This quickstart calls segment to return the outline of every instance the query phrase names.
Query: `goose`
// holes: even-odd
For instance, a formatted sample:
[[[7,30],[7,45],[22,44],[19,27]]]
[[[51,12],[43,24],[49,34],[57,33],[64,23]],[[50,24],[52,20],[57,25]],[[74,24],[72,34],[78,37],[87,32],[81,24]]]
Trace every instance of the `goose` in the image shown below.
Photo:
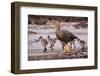
[[[64,47],[66,43],[67,46],[68,44],[68,42],[73,41],[75,39],[79,40],[74,34],[67,30],[61,30],[60,27],[61,25],[60,20],[58,20],[55,22],[56,28],[56,35],[58,39],[59,40],[64,43]],[[69,48],[70,48],[70,47],[69,46]]]
[[[41,36],[40,35],[39,40],[40,40],[42,45],[43,45],[44,49],[43,52],[46,52],[47,50],[46,45],[47,47],[48,41]]]
[[[82,49],[85,49],[85,44],[87,43],[83,40],[79,40],[80,46],[81,44]]]
[[[53,51],[53,48],[56,42],[56,38],[52,38],[48,35],[47,39],[49,44],[50,44],[50,49],[51,47]]]

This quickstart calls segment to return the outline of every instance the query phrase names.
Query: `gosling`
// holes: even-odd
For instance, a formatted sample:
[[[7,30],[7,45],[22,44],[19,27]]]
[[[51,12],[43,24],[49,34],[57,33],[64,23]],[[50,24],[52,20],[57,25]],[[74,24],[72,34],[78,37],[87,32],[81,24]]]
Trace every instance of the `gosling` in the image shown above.
[[[76,49],[75,40],[73,40],[69,42],[71,49],[72,47],[73,45],[75,50]]]
[[[51,38],[48,34],[47,40],[50,45],[49,49],[50,47],[53,51],[54,48],[53,48],[56,42],[56,38]]]
[[[40,35],[39,39],[41,42],[44,48],[43,52],[46,52],[47,50],[46,45],[47,47],[48,41],[41,36]]]
[[[79,40],[80,44],[83,50],[84,48],[85,50],[85,46],[86,42],[83,40]]]

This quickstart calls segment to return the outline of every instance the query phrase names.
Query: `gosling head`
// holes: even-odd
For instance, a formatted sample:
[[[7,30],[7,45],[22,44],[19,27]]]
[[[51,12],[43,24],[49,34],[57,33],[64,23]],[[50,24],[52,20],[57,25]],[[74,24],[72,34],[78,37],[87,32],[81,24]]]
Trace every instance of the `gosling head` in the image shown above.
[[[85,44],[87,43],[83,40],[78,41],[83,44]]]
[[[48,37],[49,38],[50,38],[49,34]]]
[[[42,39],[42,35],[41,37],[40,35],[39,40]]]

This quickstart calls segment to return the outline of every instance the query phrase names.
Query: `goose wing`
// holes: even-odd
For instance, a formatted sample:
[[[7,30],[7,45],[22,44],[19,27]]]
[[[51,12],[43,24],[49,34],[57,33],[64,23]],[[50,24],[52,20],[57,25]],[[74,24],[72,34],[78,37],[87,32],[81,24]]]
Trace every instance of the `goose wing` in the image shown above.
[[[75,39],[77,39],[77,37],[72,33],[66,30],[61,30],[63,33],[64,34],[63,41],[66,43]]]

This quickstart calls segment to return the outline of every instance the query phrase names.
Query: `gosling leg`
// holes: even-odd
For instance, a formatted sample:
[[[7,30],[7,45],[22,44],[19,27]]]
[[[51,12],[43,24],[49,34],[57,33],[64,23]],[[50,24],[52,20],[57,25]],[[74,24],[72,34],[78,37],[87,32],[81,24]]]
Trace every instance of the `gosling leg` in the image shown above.
[[[47,50],[47,48],[45,46],[43,52],[46,52]]]
[[[54,49],[52,46],[52,51]]]

